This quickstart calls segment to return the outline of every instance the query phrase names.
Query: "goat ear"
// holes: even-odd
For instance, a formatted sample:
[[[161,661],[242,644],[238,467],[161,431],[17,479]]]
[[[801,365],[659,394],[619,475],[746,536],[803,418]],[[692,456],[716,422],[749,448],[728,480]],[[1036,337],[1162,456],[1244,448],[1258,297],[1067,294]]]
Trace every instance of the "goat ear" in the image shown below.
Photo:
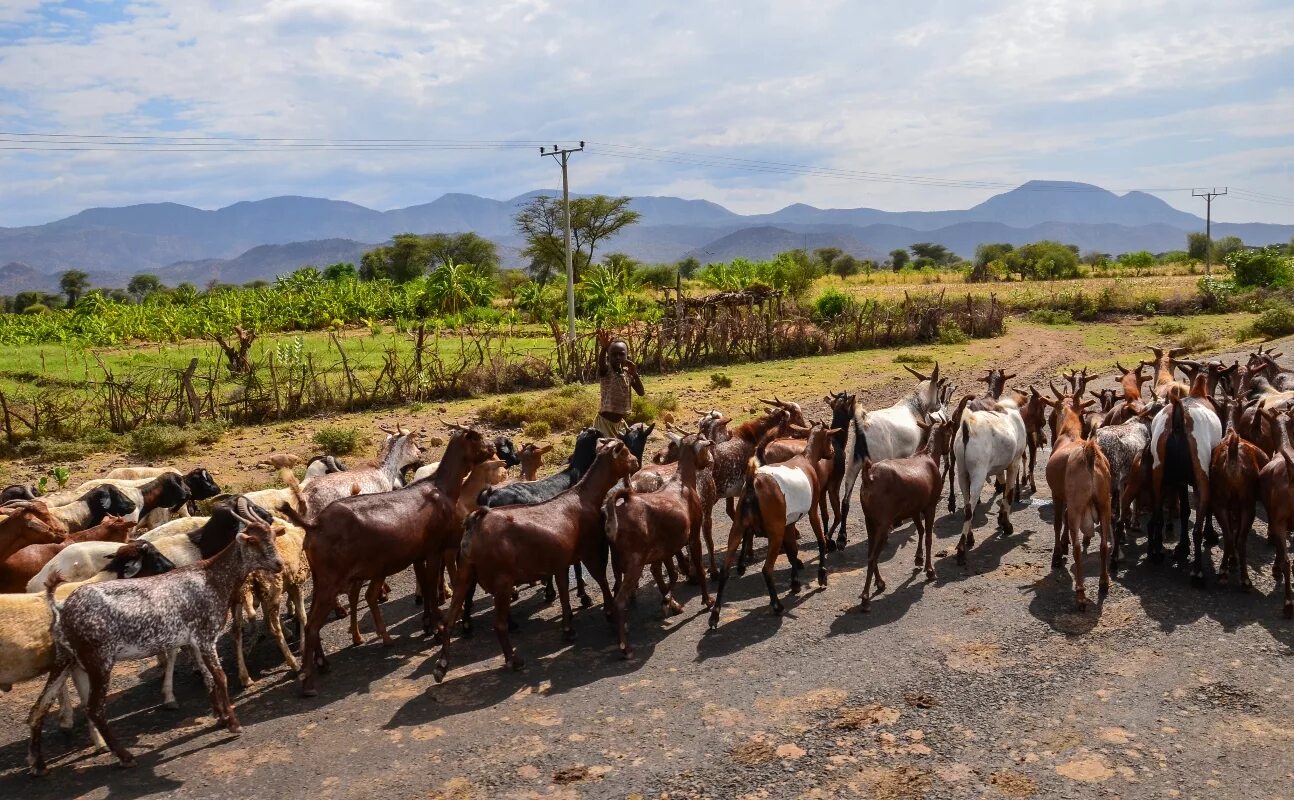
[[[553,444],[546,444],[537,448],[537,452],[541,455],[546,454],[553,449]]]
[[[1003,375],[1003,380],[1005,381],[1013,379],[1017,377],[1017,373],[1012,373]]]

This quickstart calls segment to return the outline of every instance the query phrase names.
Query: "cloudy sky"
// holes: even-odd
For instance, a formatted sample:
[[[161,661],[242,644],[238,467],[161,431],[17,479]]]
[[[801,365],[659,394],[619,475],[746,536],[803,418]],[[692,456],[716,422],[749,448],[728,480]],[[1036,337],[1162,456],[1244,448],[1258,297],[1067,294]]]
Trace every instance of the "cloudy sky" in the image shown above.
[[[416,140],[465,143],[589,140],[600,145],[572,162],[575,190],[706,198],[743,212],[771,211],[791,203],[900,210],[967,207],[1008,186],[1035,178],[1087,181],[1119,191],[1142,188],[1197,214],[1204,204],[1179,189],[1217,184],[1245,191],[1214,204],[1219,220],[1294,223],[1294,8],[1289,0],[1019,0],[802,3],[769,0],[661,2],[366,0],[189,0],[170,2],[0,0],[0,140],[0,227],[44,222],[89,206],[170,200],[208,208],[279,194],[326,196],[384,209],[425,202],[451,190],[502,198],[559,184],[556,167],[532,146],[326,150],[303,140]],[[216,138],[144,149],[32,150],[13,133]],[[223,137],[294,142],[228,143]]]

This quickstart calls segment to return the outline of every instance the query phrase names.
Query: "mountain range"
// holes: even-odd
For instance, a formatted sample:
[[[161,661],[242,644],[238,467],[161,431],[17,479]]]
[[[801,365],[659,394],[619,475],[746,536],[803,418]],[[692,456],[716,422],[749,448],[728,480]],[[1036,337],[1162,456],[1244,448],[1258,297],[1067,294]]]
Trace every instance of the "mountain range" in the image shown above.
[[[398,233],[475,232],[498,243],[505,267],[522,267],[521,240],[512,223],[518,209],[535,196],[556,192],[540,190],[502,201],[461,193],[446,194],[429,203],[385,211],[328,199],[288,196],[238,203],[212,211],[171,202],[91,209],[42,225],[0,229],[0,293],[55,288],[60,271],[76,268],[90,273],[94,286],[123,286],[134,273],[151,272],[170,285],[185,281],[201,285],[213,280],[237,283],[271,278],[303,265],[359,260],[360,254]],[[965,210],[894,212],[871,208],[825,209],[797,203],[770,214],[740,215],[713,202],[662,196],[634,197],[632,205],[643,217],[602,246],[601,253],[620,251],[645,262],[668,262],[692,255],[704,263],[739,257],[765,258],[792,247],[836,247],[860,257],[880,259],[891,250],[924,241],[939,243],[967,257],[983,242],[1027,243],[1048,238],[1107,253],[1184,249],[1188,232],[1204,230],[1204,219],[1176,209],[1153,195],[1135,191],[1119,195],[1089,184],[1033,180]],[[1232,235],[1256,245],[1290,241],[1294,225],[1215,223],[1214,238]]]

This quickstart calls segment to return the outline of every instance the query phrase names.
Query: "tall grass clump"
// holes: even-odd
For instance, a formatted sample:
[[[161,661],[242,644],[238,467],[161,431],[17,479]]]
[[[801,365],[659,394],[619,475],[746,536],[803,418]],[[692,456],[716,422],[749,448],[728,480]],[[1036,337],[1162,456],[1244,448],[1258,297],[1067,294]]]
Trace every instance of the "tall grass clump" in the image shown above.
[[[361,433],[357,428],[350,426],[323,426],[312,437],[313,442],[327,454],[335,456],[347,455],[356,451],[361,443]]]

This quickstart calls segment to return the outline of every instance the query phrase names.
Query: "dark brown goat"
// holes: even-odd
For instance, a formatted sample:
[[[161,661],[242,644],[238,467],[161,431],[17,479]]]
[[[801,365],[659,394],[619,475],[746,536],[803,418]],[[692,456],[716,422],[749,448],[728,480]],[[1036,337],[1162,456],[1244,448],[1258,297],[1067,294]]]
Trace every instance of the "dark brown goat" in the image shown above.
[[[430,576],[439,577],[444,550],[457,547],[462,530],[457,505],[464,480],[473,467],[493,457],[495,447],[474,430],[455,426],[436,475],[391,492],[344,497],[325,506],[311,522],[292,509],[285,512],[306,531],[305,546],[314,586],[302,650],[302,693],[307,696],[316,695],[315,668],[327,669],[320,642],[320,629],[334,605],[334,597],[356,582],[369,581],[366,598],[376,629],[384,644],[392,643],[381,615],[378,596],[384,579],[412,565],[423,597],[434,597]],[[437,610],[433,603],[423,604],[423,627],[430,633]]]
[[[875,576],[877,596],[885,590],[885,583],[879,574],[879,560],[891,531],[900,523],[910,519],[916,525],[917,545],[914,561],[917,569],[924,567],[927,581],[936,578],[932,560],[934,518],[943,483],[941,460],[949,450],[950,434],[954,429],[951,422],[938,420],[930,425],[917,423],[928,430],[927,444],[915,455],[907,458],[884,460],[874,464],[866,460],[862,473],[862,505],[868,536],[868,564],[864,587],[860,599],[860,610],[869,611],[872,580]]]
[[[511,648],[509,614],[515,585],[555,575],[562,612],[562,633],[568,641],[574,638],[569,594],[570,566],[582,561],[602,591],[605,609],[609,614],[612,595],[606,577],[607,557],[606,534],[602,518],[603,502],[611,488],[637,469],[637,461],[624,443],[616,438],[599,440],[594,462],[574,486],[547,501],[525,506],[504,506],[479,509],[468,518],[463,535],[453,597],[448,614],[439,627],[441,649],[432,675],[439,683],[447,672],[451,627],[462,618],[465,635],[470,634],[470,608],[465,606],[478,584],[494,597],[494,627],[505,662],[517,671],[524,666],[524,660]]]
[[[94,527],[72,533],[61,542],[27,545],[0,562],[0,593],[26,593],[28,583],[51,559],[68,546],[75,543],[92,541],[125,543],[136,523],[129,518],[108,516]]]
[[[692,562],[692,572],[698,576],[703,572],[701,536],[702,502],[695,488],[698,471],[708,466],[711,460],[711,442],[698,435],[691,435],[680,441],[678,467],[675,474],[659,491],[642,493],[623,488],[614,490],[608,495],[604,508],[607,536],[615,562],[621,572],[614,607],[621,652],[626,659],[633,656],[626,635],[625,612],[630,595],[636,590],[645,566],[650,564],[654,578],[661,592],[663,611],[668,614],[681,614],[682,608],[672,595],[676,578],[671,569],[669,584],[664,583],[661,564],[686,546]],[[711,601],[706,581],[701,580],[704,608],[710,608]]]
[[[817,539],[819,552],[818,584],[827,585],[826,553],[827,547],[821,516],[818,462],[830,457],[831,439],[838,431],[819,423],[813,426],[801,454],[781,464],[760,464],[763,442],[748,462],[740,501],[729,537],[724,561],[720,569],[715,603],[711,610],[709,622],[711,628],[717,627],[724,589],[738,549],[746,538],[746,531],[765,536],[768,540],[767,553],[762,571],[773,612],[780,615],[784,609],[775,587],[772,571],[778,555],[785,552],[791,565],[791,588],[794,593],[800,589],[798,570],[803,566],[798,556],[796,522],[807,516]]]

